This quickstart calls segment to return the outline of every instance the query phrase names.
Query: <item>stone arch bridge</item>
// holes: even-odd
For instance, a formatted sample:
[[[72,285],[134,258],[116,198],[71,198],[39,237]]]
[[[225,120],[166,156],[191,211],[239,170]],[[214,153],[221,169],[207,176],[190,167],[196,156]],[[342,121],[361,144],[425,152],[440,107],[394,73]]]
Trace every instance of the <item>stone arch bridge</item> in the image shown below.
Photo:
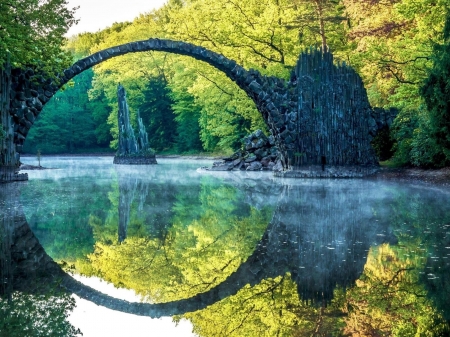
[[[313,50],[302,53],[289,81],[274,77],[267,77],[252,69],[246,70],[234,61],[207,49],[184,42],[158,39],[150,39],[129,43],[106,49],[78,61],[55,78],[46,78],[30,69],[14,69],[0,73],[3,81],[0,90],[3,103],[1,107],[2,123],[8,135],[0,148],[0,166],[19,164],[20,151],[29,131],[45,105],[60,88],[78,74],[106,60],[129,53],[148,51],[160,51],[190,56],[214,66],[238,85],[252,99],[274,138],[279,151],[282,168],[286,170],[328,165],[342,167],[364,167],[377,165],[377,160],[370,143],[376,132],[392,121],[392,117],[370,107],[361,79],[354,70],[344,64],[334,65],[332,53]]]

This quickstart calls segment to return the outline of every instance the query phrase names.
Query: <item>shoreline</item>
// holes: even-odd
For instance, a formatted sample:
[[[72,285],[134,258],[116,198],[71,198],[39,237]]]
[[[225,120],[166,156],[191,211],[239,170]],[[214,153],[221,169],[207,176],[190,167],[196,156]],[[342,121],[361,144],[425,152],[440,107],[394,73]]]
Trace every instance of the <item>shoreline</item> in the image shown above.
[[[372,176],[367,179],[391,181],[414,184],[422,186],[439,188],[450,192],[450,167],[446,167],[439,169],[404,168],[380,168],[380,170]]]
[[[59,154],[50,154],[42,155],[42,158],[49,157],[114,157],[116,153],[100,152],[98,153],[93,153],[73,154],[69,153]],[[185,159],[206,160],[219,160],[225,157],[223,156],[213,156],[191,155],[161,155],[155,154],[156,158],[178,159],[179,158]],[[34,158],[37,156],[34,154],[20,154],[21,158]]]
[[[406,167],[400,168],[391,168],[381,167],[376,173],[361,179],[382,180],[411,183],[424,186],[435,187],[442,189],[450,189],[450,167],[447,167],[439,169],[427,169]],[[181,155],[156,155],[156,158],[177,159],[204,160],[222,160],[224,156]],[[114,157],[115,153],[98,152],[100,153],[76,154],[67,153],[63,154],[53,154],[45,155],[45,157]],[[28,154],[24,154],[20,156],[24,158],[36,157],[36,155]],[[308,179],[315,179],[313,178],[305,178]]]

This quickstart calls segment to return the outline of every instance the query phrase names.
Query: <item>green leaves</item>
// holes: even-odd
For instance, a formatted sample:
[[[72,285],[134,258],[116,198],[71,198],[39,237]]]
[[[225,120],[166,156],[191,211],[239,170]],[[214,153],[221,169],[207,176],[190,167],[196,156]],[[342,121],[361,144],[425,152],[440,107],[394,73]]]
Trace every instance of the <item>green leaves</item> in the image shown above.
[[[65,40],[64,35],[67,31],[69,27],[76,23],[74,16],[76,8],[68,9],[66,0],[12,0],[7,2],[3,1],[0,4],[0,65],[2,66],[9,59],[14,67],[34,66],[52,75],[61,71],[69,65],[72,58],[70,54],[62,50]]]
[[[450,12],[447,11],[446,18],[446,23],[443,32],[443,43],[434,45],[433,61],[434,63],[429,75],[421,89],[422,94],[429,112],[429,126],[430,130],[429,134],[433,136],[433,140],[436,142],[435,151],[440,153],[441,160],[435,163],[439,166],[444,166],[450,164]]]
[[[111,111],[106,103],[104,92],[100,91],[95,100],[89,100],[88,94],[93,76],[93,70],[87,70],[74,78],[73,85],[57,93],[45,106],[27,137],[27,141],[25,142],[24,151],[28,153],[35,153],[39,147],[44,154],[53,153],[63,153],[98,150],[99,148],[108,149],[111,138],[107,121],[107,117]]]
[[[170,220],[170,226],[156,237],[136,232],[138,228],[146,223],[139,212],[132,211],[129,229],[133,233],[123,243],[104,242],[100,241],[95,244],[95,251],[88,256],[93,268],[93,272],[116,285],[132,289],[151,302],[166,302],[194,296],[200,292],[205,292],[224,280],[250,255],[253,248],[260,238],[269,220],[270,211],[266,209],[260,211],[250,208],[246,214],[228,216],[238,212],[242,213],[240,206],[243,196],[241,192],[229,186],[211,186],[207,184],[199,191],[195,191],[193,196],[181,193],[177,197],[177,201],[172,208],[173,214]]]
[[[401,117],[396,123],[397,156],[401,162],[424,166],[445,166],[450,152],[449,123],[443,109],[434,107],[442,105],[448,96],[445,49],[441,32],[444,24],[447,6],[447,0],[397,0],[393,1],[321,0],[271,0],[238,2],[233,0],[189,0],[185,1],[170,1],[160,9],[140,16],[131,23],[119,23],[98,33],[85,33],[69,40],[67,48],[77,57],[127,42],[157,37],[181,40],[203,46],[237,61],[247,68],[256,68],[264,74],[288,78],[300,51],[311,46],[327,45],[339,60],[344,60],[358,71],[364,81],[371,105],[381,107],[395,107],[403,110],[402,114],[413,113],[414,129],[406,129],[413,124],[400,125]],[[102,145],[109,141],[113,148],[117,144],[117,108],[116,89],[119,82],[126,86],[132,119],[140,108],[152,141],[150,145],[159,150],[193,152],[202,150],[229,153],[239,148],[241,137],[257,129],[265,129],[265,125],[253,102],[226,76],[207,64],[183,56],[154,52],[126,54],[95,66],[92,87],[89,91],[90,106],[95,132],[85,136],[92,140],[94,136]],[[441,80],[430,76],[430,89],[427,94],[432,101],[427,101],[429,113],[422,108],[424,101],[419,92],[434,63],[433,74],[441,73]],[[60,63],[65,59],[58,57]]]
[[[25,335],[31,337],[58,337],[62,336],[73,337],[82,335],[81,331],[70,324],[66,319],[75,306],[75,299],[67,294],[60,293],[60,291],[51,290],[46,295],[32,295],[25,293],[13,292],[9,301],[7,298],[0,297],[0,311],[2,314],[0,317],[0,337],[20,337]]]
[[[395,107],[409,109],[417,109],[422,103],[419,93],[419,88],[426,75],[426,71],[431,65],[430,59],[433,43],[438,37],[445,19],[446,1],[421,1],[399,0],[388,2],[373,2],[350,0],[343,0],[351,27],[348,36],[355,49],[350,55],[350,65],[356,68],[363,78],[372,105],[382,107]]]

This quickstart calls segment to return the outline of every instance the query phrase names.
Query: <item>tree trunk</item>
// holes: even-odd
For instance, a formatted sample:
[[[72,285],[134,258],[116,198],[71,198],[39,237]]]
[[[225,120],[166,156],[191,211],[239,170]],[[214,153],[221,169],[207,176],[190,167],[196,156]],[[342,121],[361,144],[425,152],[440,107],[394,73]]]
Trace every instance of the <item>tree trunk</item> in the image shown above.
[[[319,22],[319,33],[321,37],[322,43],[322,52],[326,52],[328,48],[326,39],[325,26],[323,11],[324,10],[323,5],[323,0],[314,0],[314,3],[316,7],[316,11],[318,16]]]

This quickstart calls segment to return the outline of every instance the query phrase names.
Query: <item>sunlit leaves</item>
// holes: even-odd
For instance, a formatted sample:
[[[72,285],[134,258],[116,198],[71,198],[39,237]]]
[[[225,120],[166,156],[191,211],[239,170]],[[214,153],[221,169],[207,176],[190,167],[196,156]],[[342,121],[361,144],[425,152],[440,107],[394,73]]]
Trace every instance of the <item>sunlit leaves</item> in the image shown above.
[[[377,248],[373,248],[369,254],[363,275],[356,283],[356,287],[347,291],[348,313],[346,332],[351,333],[359,332],[362,336],[370,336],[374,334],[399,336],[414,335],[428,332],[432,335],[444,327],[444,322],[438,312],[433,307],[433,303],[426,297],[427,293],[419,281],[419,273],[424,267],[418,258],[412,260],[402,254],[394,247],[383,245]]]
[[[232,215],[236,209],[236,189],[225,186],[202,192],[200,196],[201,203],[199,212],[187,223],[183,204],[175,204],[176,210],[172,225],[161,237],[151,238],[147,236],[129,236],[121,245],[114,242],[96,242],[94,253],[89,256],[96,274],[119,286],[133,289],[149,301],[156,302],[172,301],[193,296],[200,292],[204,292],[219,284],[247,258],[256,244],[268,222],[268,210],[258,211],[250,208],[248,215]]]
[[[12,0],[0,2],[0,67],[9,59],[13,67],[35,66],[43,70],[52,75],[70,65],[71,57],[66,53],[61,49],[65,41],[64,35],[71,26],[77,22],[74,18],[75,9],[67,9],[67,0]]]
[[[442,29],[445,17],[446,1],[430,1],[426,0],[416,1],[405,0],[387,1],[365,1],[343,0],[351,27],[349,34],[356,48],[351,57],[351,65],[358,69],[364,80],[372,104],[376,106],[392,106],[411,109],[417,108],[421,103],[418,89],[427,74],[427,69],[431,66],[430,57],[433,43],[439,38],[439,33]]]

